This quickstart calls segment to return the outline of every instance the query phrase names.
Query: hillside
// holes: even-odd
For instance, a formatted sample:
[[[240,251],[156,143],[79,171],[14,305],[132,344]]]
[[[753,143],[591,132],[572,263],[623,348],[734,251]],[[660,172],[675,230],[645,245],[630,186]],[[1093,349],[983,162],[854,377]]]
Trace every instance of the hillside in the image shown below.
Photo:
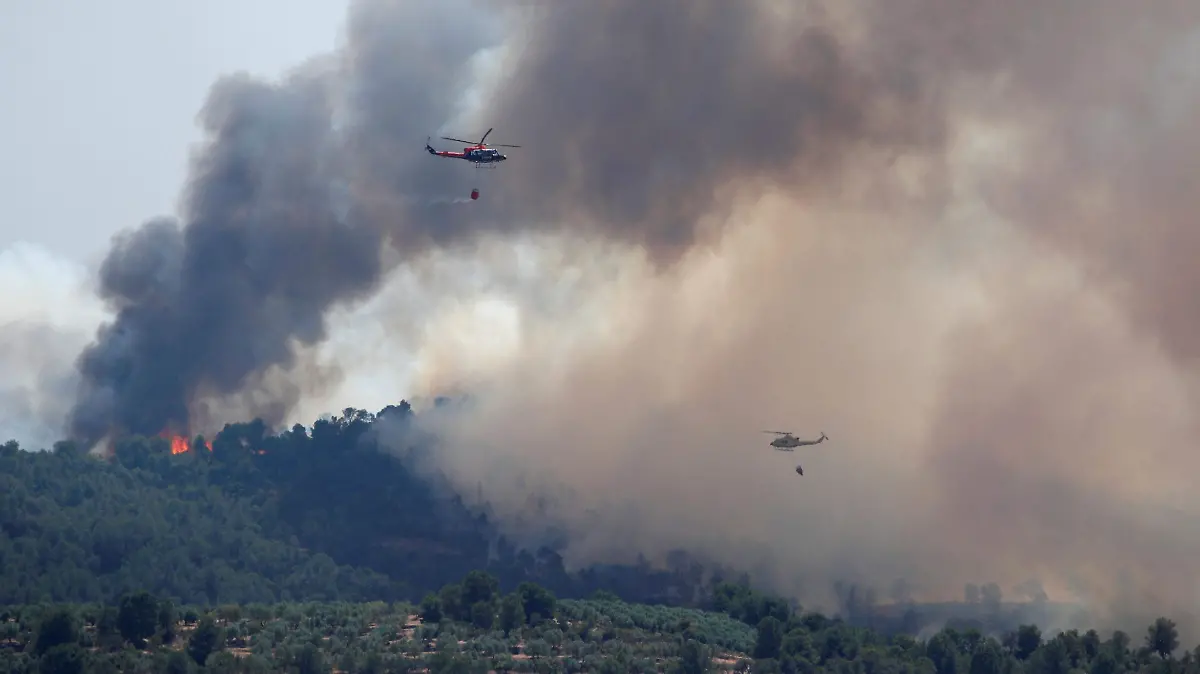
[[[405,402],[375,414],[349,409],[339,416],[271,435],[261,422],[228,425],[212,440],[127,437],[116,443],[110,457],[89,456],[70,443],[59,443],[49,452],[26,452],[11,442],[0,447],[0,605],[54,602],[110,604],[125,593],[144,590],[180,603],[208,606],[234,603],[415,601],[476,569],[487,569],[507,591],[526,581],[537,582],[562,597],[583,598],[603,589],[628,601],[705,607],[721,578],[749,580],[732,570],[704,566],[681,550],[669,557],[665,569],[647,565],[594,567],[568,574],[554,548],[519,549],[500,535],[484,513],[471,510],[438,476],[415,472],[407,461],[380,450],[373,430],[382,419],[403,434],[416,417]],[[887,633],[915,633],[947,624],[997,634],[1023,623],[1047,623],[1058,609],[1045,603],[1003,604],[994,586],[967,603],[922,606],[908,602],[877,605],[872,589],[838,584],[842,615],[848,622]],[[432,448],[413,440],[417,455]]]
[[[664,571],[645,566],[591,568],[569,575],[554,549],[518,550],[434,476],[419,477],[400,458],[379,451],[372,429],[378,418],[409,425],[414,414],[405,403],[374,415],[358,411],[272,435],[258,422],[228,426],[211,441],[130,437],[117,442],[110,456],[88,455],[66,442],[47,452],[25,452],[12,442],[0,447],[0,606],[0,672],[185,672],[195,669],[232,672],[563,671],[615,672],[737,670],[866,674],[1049,674],[1142,672],[1189,673],[1199,668],[1191,655],[1172,660],[1178,633],[1166,618],[1150,627],[1143,639],[1068,632],[1045,641],[1033,624],[1052,607],[1044,602],[1005,604],[994,585],[967,588],[968,603],[876,605],[873,591],[839,583],[841,618],[802,611],[788,600],[760,593],[722,569],[705,569],[681,551]],[[923,629],[934,635],[925,642],[912,637]]]
[[[93,672],[269,672],[378,674],[385,672],[693,672],[719,671],[929,674],[1043,674],[1144,672],[1190,674],[1200,669],[1192,651],[1174,659],[1178,639],[1174,624],[1164,618],[1149,627],[1140,641],[1120,631],[1103,640],[1096,632],[1066,632],[1047,639],[1036,626],[1026,625],[997,639],[948,627],[924,642],[902,635],[888,636],[815,613],[801,613],[744,588],[723,586],[720,612],[631,604],[603,595],[589,600],[562,600],[536,584],[526,583],[505,594],[494,576],[477,571],[425,598],[418,607],[407,603],[304,603],[227,605],[208,610],[176,605],[145,593],[124,596],[118,606],[14,606],[0,612],[0,672],[43,672],[50,674]]]
[[[703,596],[703,571],[683,558],[676,573],[641,567],[603,567],[568,575],[558,554],[550,549],[520,550],[500,536],[484,514],[470,511],[452,491],[434,477],[416,475],[402,460],[380,451],[372,430],[377,415],[346,409],[345,415],[270,435],[261,422],[229,425],[211,441],[132,437],[119,440],[108,457],[89,456],[65,441],[48,452],[25,452],[12,442],[0,447],[0,603],[111,601],[124,592],[144,589],[181,602],[207,605],[236,602],[415,600],[476,568],[488,568],[507,588],[530,579],[566,596],[585,596],[600,588],[637,601],[692,603]],[[402,429],[413,419],[412,409],[405,403],[379,412]]]

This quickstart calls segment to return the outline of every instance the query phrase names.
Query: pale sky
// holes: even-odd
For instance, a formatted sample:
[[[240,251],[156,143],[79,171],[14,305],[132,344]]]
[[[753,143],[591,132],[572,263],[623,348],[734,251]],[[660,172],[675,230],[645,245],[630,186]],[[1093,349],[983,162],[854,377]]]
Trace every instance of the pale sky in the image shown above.
[[[56,0],[19,0],[0,4],[0,149],[0,252],[21,241],[37,244],[78,261],[92,261],[103,255],[113,233],[159,214],[173,213],[184,182],[189,148],[200,137],[195,121],[211,83],[222,74],[240,70],[273,77],[313,55],[333,48],[340,39],[348,0],[300,2],[293,0],[207,0],[203,2],[163,2],[159,0],[123,0],[109,3]]]

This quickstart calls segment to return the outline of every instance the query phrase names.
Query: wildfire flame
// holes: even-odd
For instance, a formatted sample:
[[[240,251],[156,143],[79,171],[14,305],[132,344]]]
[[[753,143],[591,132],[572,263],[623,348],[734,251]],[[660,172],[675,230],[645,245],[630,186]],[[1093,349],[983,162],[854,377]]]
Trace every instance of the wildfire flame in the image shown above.
[[[173,435],[169,435],[171,454],[176,455],[190,451],[191,447],[190,441],[185,436]],[[205,440],[204,443],[208,450],[212,451],[211,441]]]
[[[171,454],[178,455],[191,451],[192,447],[192,442],[187,436],[181,435],[177,435],[167,430],[163,430],[158,436],[169,441]],[[244,440],[242,445],[257,455],[263,455],[268,454],[266,450],[246,447]],[[207,439],[202,439],[204,445],[211,453],[212,449],[212,441]]]

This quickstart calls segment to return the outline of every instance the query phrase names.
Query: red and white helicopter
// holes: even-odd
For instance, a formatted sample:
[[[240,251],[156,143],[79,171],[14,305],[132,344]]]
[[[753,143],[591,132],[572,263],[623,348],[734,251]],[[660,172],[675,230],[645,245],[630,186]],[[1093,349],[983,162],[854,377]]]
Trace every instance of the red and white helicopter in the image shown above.
[[[431,155],[449,158],[462,159],[472,162],[476,168],[495,168],[499,163],[507,160],[507,156],[494,148],[501,147],[516,148],[520,145],[507,145],[503,144],[491,145],[484,144],[486,139],[494,129],[490,127],[477,143],[460,139],[448,137],[441,137],[442,139],[467,144],[461,152],[435,150],[429,143],[428,138],[425,148]],[[471,199],[478,199],[479,191],[476,187],[471,193]]]

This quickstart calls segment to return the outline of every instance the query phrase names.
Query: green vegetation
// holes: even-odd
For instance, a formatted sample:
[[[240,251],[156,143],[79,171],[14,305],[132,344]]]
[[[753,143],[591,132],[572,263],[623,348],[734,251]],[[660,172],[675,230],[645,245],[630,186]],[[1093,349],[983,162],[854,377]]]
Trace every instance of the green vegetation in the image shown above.
[[[680,550],[668,557],[666,570],[647,565],[593,567],[569,574],[555,548],[520,549],[498,533],[483,510],[468,508],[440,475],[417,474],[408,458],[433,450],[412,434],[413,412],[403,403],[374,415],[359,410],[272,435],[261,422],[229,425],[207,447],[201,438],[186,452],[172,453],[169,440],[125,437],[106,458],[86,454],[68,442],[48,452],[24,452],[13,442],[0,446],[0,672],[63,674],[79,672],[463,672],[502,671],[621,672],[738,670],[851,674],[1200,674],[1200,650],[1178,655],[1178,634],[1170,620],[1159,619],[1140,640],[1129,635],[1068,632],[1046,638],[1035,626],[1051,607],[1034,586],[1021,590],[1035,601],[1005,604],[996,585],[966,586],[964,603],[915,605],[897,585],[888,604],[878,604],[872,589],[838,583],[840,618],[803,611],[784,598],[765,595],[724,569],[706,568]],[[398,456],[380,451],[378,431],[386,427],[390,440],[410,445]],[[912,635],[942,628],[926,641]]]
[[[572,576],[564,570],[561,557],[552,549],[520,550],[497,534],[485,513],[470,510],[439,477],[418,476],[405,461],[380,450],[375,426],[385,421],[393,438],[404,438],[414,415],[406,402],[374,415],[358,410],[272,436],[260,421],[229,425],[211,441],[211,451],[197,440],[190,451],[173,456],[167,439],[132,437],[117,441],[111,457],[97,458],[64,441],[49,452],[25,452],[11,441],[0,449],[0,603],[111,602],[124,593],[141,589],[185,603],[200,605],[253,602],[415,600],[476,568],[488,568],[507,588],[526,580],[536,581],[563,596],[582,596],[607,588],[628,599],[657,602],[671,598],[692,601],[702,592],[702,578],[687,567],[676,573],[624,567],[593,568]]]
[[[23,606],[0,610],[0,673],[61,674],[86,672],[139,673],[235,672],[358,673],[410,672],[702,672],[733,671],[859,674],[1047,674],[1144,672],[1148,674],[1189,674],[1200,671],[1200,649],[1174,657],[1180,643],[1174,624],[1163,617],[1148,628],[1140,645],[1120,631],[1103,640],[1096,632],[1069,631],[1047,638],[1032,624],[995,637],[947,628],[923,642],[906,635],[888,636],[817,613],[795,611],[782,601],[733,584],[715,587],[713,611],[628,603],[607,595],[585,600],[558,599],[544,587],[526,582],[505,595],[496,576],[475,570],[414,606],[407,603],[295,603],[181,607],[143,592],[124,596],[118,606]]]

